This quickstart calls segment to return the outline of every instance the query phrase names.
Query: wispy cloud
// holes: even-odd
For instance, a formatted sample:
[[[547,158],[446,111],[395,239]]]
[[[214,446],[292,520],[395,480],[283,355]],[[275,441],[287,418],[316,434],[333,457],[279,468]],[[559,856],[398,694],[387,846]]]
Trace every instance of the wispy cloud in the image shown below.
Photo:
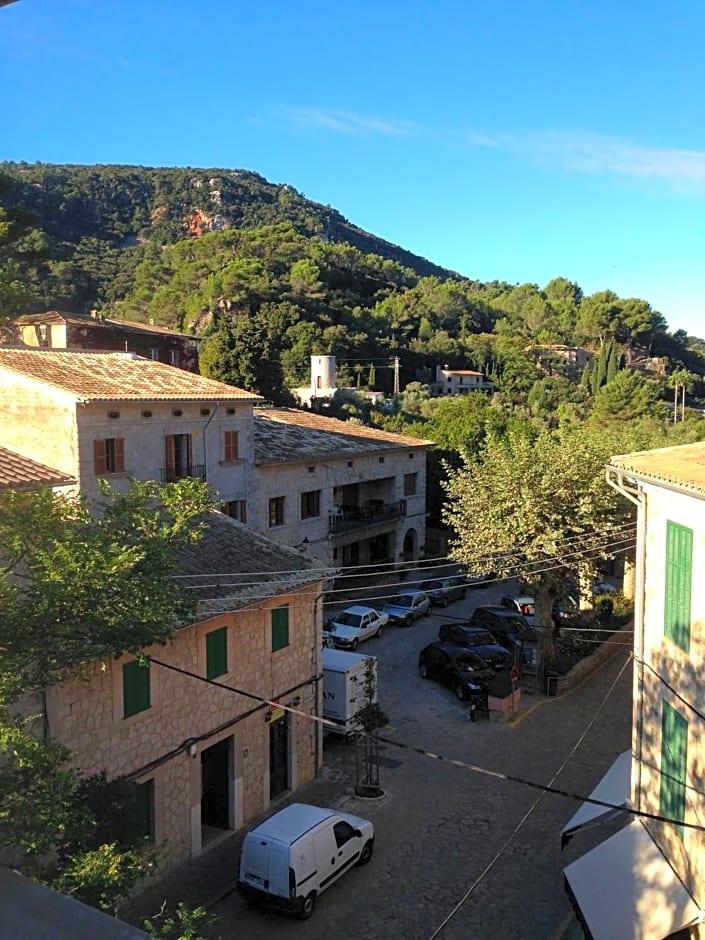
[[[288,112],[288,116],[291,121],[302,126],[313,127],[349,135],[367,135],[374,134],[395,137],[408,137],[415,136],[422,131],[421,127],[411,122],[396,120],[389,120],[342,111],[321,109],[293,109]]]
[[[528,131],[523,133],[496,133],[482,134],[472,131],[463,135],[466,144],[472,147],[491,147],[526,155],[538,163],[561,168],[567,171],[599,175],[609,175],[666,181],[674,185],[691,184],[705,184],[705,152],[673,148],[648,147],[604,135],[585,133]]]

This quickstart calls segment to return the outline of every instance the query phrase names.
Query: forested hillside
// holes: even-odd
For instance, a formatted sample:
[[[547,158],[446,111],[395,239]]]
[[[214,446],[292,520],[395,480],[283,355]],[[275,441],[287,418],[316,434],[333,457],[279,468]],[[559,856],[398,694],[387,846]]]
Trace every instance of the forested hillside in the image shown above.
[[[288,186],[271,184],[258,174],[243,170],[102,166],[62,166],[3,163],[0,172],[0,319],[42,309],[99,310],[107,315],[156,323],[205,336],[201,360],[207,374],[259,391],[275,401],[286,400],[285,389],[307,381],[311,353],[334,354],[341,364],[340,384],[373,385],[391,392],[390,357],[400,356],[402,384],[430,381],[436,364],[478,369],[490,376],[504,396],[552,396],[534,388],[547,370],[538,346],[562,343],[604,352],[604,375],[597,377],[598,388],[606,379],[608,344],[613,351],[612,371],[635,356],[663,357],[666,373],[681,369],[699,378],[705,370],[704,344],[682,332],[669,334],[663,316],[642,298],[621,298],[608,289],[586,297],[578,284],[558,275],[546,285],[485,284],[454,274],[356,228],[332,208],[313,203]],[[556,362],[547,371],[561,371]]]

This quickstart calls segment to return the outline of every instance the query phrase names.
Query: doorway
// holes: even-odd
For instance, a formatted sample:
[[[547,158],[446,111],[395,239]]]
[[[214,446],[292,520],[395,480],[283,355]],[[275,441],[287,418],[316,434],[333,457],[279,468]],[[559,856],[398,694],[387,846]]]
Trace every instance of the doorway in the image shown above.
[[[269,796],[271,800],[287,790],[289,785],[288,765],[289,761],[288,744],[288,721],[286,715],[278,720],[270,723],[270,754],[269,777]]]
[[[228,737],[201,752],[201,810],[202,844],[205,844],[223,831],[232,828],[230,805],[231,773],[232,737]]]

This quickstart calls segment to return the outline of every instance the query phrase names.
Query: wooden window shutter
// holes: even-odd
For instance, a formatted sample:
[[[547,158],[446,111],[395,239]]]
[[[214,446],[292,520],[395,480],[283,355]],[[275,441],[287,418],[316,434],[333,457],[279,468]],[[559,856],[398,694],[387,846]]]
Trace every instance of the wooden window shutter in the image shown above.
[[[206,678],[213,679],[228,672],[227,659],[227,626],[207,633],[206,636]]]
[[[104,440],[94,440],[94,457],[95,471],[96,475],[104,475],[107,471],[106,444]]]
[[[175,467],[175,441],[173,435],[166,435],[165,439],[166,467],[172,469]]]
[[[190,434],[186,435],[187,449],[187,463],[189,470],[193,467],[192,446],[192,438]]]
[[[272,653],[289,645],[289,605],[284,606],[272,609],[271,614],[272,638]]]
[[[664,615],[664,634],[686,652],[690,650],[691,593],[692,581],[692,556],[693,530],[668,520],[666,536],[665,604]]]
[[[685,821],[688,723],[677,711],[664,700],[662,719],[660,806],[660,814],[680,822]],[[676,831],[681,839],[683,838],[683,827],[676,825]]]
[[[238,439],[238,431],[224,431],[224,460],[233,460],[238,459],[239,454]]]

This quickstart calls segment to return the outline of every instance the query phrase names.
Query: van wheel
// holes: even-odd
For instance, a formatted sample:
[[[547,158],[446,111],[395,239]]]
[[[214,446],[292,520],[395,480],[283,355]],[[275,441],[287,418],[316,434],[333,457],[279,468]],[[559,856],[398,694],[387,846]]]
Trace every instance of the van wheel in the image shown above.
[[[304,920],[309,919],[314,911],[316,899],[316,892],[312,892],[304,898],[299,914],[299,919]]]
[[[365,865],[371,860],[373,852],[373,844],[371,841],[367,841],[363,847],[358,860],[357,864],[361,866]]]

